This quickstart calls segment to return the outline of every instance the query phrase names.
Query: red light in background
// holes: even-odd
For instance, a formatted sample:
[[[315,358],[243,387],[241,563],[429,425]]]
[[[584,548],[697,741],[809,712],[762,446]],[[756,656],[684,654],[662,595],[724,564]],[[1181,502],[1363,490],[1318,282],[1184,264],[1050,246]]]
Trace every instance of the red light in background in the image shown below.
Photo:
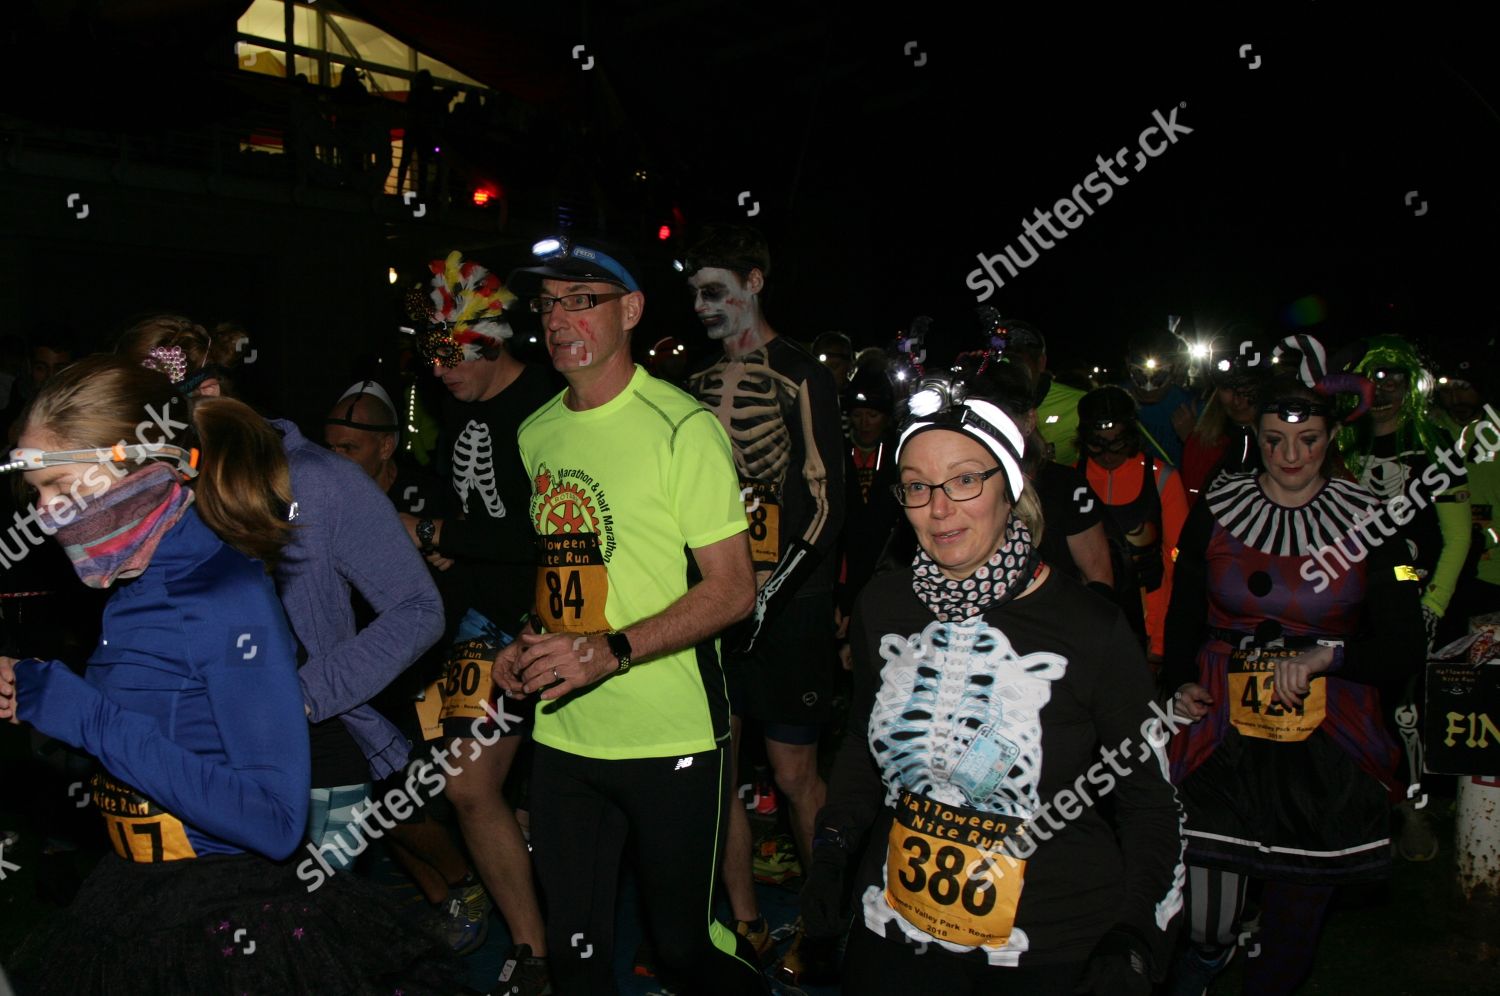
[[[489,203],[493,198],[494,194],[490,189],[480,187],[474,190],[472,194],[472,201],[475,206],[483,207]]]
[[[658,240],[665,241],[671,238],[671,228],[667,225],[661,225],[658,231]]]

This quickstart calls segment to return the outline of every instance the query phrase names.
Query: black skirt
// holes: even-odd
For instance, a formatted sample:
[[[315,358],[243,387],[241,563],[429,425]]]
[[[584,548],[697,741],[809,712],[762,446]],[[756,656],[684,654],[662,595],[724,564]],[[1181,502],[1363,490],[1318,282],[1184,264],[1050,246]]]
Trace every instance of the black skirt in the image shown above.
[[[85,882],[72,905],[28,936],[10,967],[17,996],[285,996],[289,994],[449,996],[464,989],[460,969],[441,936],[401,918],[382,890],[349,874],[334,874],[313,891],[295,873],[292,861],[277,863],[253,854],[219,855],[155,864],[134,863],[107,853]]]
[[[1379,880],[1391,871],[1388,790],[1318,730],[1304,741],[1286,743],[1246,737],[1231,727],[1215,750],[1178,788],[1186,813],[1187,863],[1263,877],[1319,885],[1349,884]]]

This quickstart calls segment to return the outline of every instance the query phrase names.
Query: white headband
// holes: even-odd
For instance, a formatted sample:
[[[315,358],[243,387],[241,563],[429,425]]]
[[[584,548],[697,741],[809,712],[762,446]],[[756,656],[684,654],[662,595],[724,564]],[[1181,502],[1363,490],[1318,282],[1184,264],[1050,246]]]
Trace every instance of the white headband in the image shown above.
[[[1025,487],[1025,477],[1021,467],[1021,455],[1024,451],[1024,438],[1015,423],[997,406],[984,400],[970,399],[944,406],[945,399],[938,390],[918,390],[909,400],[908,407],[913,419],[901,432],[896,451],[897,461],[906,444],[915,434],[931,429],[946,429],[964,434],[983,445],[995,458],[1004,469],[1011,501],[1018,500]]]

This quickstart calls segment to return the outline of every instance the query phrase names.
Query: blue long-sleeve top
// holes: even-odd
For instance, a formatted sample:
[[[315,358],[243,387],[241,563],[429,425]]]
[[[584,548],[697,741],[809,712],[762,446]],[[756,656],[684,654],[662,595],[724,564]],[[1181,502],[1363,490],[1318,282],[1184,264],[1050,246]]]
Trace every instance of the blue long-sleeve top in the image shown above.
[[[309,721],[316,723],[338,715],[370,764],[373,780],[383,778],[404,766],[410,746],[398,729],[367,703],[440,638],[444,627],[443,605],[430,573],[385,493],[352,462],[306,439],[289,420],[272,420],[271,425],[282,434],[296,507],[293,536],[276,571],[276,585],[295,634],[307,656],[299,673]],[[374,621],[358,632],[349,590],[352,585],[376,613]]]
[[[223,543],[190,508],[160,542],[145,573],[118,586],[105,606],[101,639],[82,678],[57,661],[23,660],[16,665],[18,717],[43,733],[91,753],[122,786],[94,792],[104,812],[127,816],[131,788],[181,822],[193,855],[255,851],[278,860],[290,854],[302,839],[307,816],[310,776],[308,733],[296,671],[295,645],[277,594],[262,565]],[[169,842],[167,858],[188,856]]]

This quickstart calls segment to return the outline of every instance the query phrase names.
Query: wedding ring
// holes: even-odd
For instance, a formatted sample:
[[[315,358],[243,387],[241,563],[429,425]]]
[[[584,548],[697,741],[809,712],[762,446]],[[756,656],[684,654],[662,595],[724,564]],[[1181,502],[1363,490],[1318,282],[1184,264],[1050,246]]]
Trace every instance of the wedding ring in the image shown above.
[[[553,667],[552,672],[556,681],[562,681],[558,672],[557,668]]]

